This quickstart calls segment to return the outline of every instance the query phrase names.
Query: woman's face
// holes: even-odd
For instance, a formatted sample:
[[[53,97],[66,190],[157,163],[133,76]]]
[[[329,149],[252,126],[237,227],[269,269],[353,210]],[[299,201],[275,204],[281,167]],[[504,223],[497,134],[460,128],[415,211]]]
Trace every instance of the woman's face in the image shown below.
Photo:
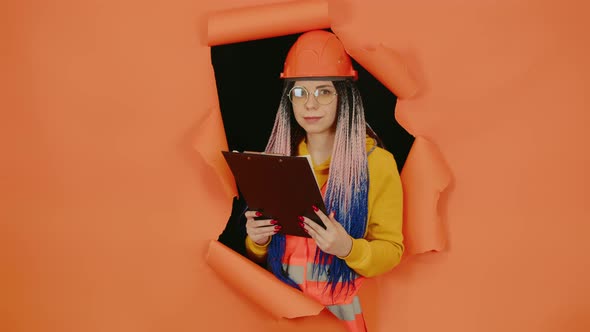
[[[290,92],[290,96],[296,121],[308,134],[331,133],[335,132],[337,108],[338,102],[335,87],[331,81],[296,81]]]

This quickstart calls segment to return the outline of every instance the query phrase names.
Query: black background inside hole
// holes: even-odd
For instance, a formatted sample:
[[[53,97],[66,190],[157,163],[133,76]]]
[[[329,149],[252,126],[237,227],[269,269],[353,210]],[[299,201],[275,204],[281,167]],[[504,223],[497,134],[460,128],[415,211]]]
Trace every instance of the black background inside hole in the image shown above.
[[[211,47],[211,58],[215,76],[221,113],[230,150],[239,150],[262,151],[265,147],[273,125],[284,82],[279,78],[288,50],[300,34],[265,39]],[[397,97],[385,87],[353,59],[353,66],[358,71],[359,77],[357,84],[363,99],[366,119],[382,140],[386,149],[394,155],[400,172],[414,139],[408,132],[395,121],[394,112]]]

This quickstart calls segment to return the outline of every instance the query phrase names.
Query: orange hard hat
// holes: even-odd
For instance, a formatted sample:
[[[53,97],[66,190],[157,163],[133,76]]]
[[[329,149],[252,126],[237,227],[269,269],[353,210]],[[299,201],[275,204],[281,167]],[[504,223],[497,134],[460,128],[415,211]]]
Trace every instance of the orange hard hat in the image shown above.
[[[349,56],[346,52],[340,40],[333,33],[322,30],[314,30],[302,34],[293,45],[289,51],[284,64],[284,68],[280,78],[289,79],[317,78],[340,79],[351,78],[357,80],[357,71],[353,69],[351,60]]]

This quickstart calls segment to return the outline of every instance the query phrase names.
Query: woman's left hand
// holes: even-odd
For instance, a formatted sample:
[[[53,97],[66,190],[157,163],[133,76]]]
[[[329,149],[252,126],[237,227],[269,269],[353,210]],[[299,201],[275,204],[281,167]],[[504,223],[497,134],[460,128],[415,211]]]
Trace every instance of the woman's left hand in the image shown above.
[[[348,255],[352,248],[352,239],[345,229],[343,227],[334,217],[334,212],[331,212],[328,217],[320,210],[315,207],[313,207],[316,214],[322,221],[326,227],[325,229],[313,221],[306,217],[300,217],[300,225],[315,241],[317,245],[323,252],[340,257],[344,257]]]

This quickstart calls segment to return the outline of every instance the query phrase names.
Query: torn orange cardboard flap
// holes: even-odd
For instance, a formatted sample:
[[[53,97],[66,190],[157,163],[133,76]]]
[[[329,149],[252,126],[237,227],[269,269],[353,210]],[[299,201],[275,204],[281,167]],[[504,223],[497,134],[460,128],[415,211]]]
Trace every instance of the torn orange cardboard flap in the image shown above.
[[[228,149],[221,114],[218,107],[210,107],[200,123],[192,140],[192,146],[205,161],[217,174],[221,183],[223,184],[225,191],[230,198],[238,194],[232,174],[220,151]]]
[[[328,0],[304,0],[240,8],[218,12],[209,16],[208,23],[208,45],[212,46],[261,39],[292,34],[310,30],[330,28],[330,21],[328,11]]]
[[[401,174],[404,196],[404,240],[407,254],[417,254],[429,251],[440,251],[446,246],[446,236],[438,210],[440,194],[448,187],[451,181],[451,173],[437,147],[426,139],[419,136],[415,140],[403,168]]]
[[[300,292],[283,283],[269,272],[217,241],[212,240],[210,244],[206,259],[207,263],[225,283],[253,302],[259,305],[269,312],[276,318],[293,318],[318,315],[324,308],[321,304],[305,296]]]
[[[380,44],[374,48],[369,49],[359,48],[353,48],[347,51],[352,57],[378,80],[391,91],[400,99],[407,99],[416,95],[418,91],[418,85],[416,81],[410,73],[402,58],[398,53],[383,45]]]

